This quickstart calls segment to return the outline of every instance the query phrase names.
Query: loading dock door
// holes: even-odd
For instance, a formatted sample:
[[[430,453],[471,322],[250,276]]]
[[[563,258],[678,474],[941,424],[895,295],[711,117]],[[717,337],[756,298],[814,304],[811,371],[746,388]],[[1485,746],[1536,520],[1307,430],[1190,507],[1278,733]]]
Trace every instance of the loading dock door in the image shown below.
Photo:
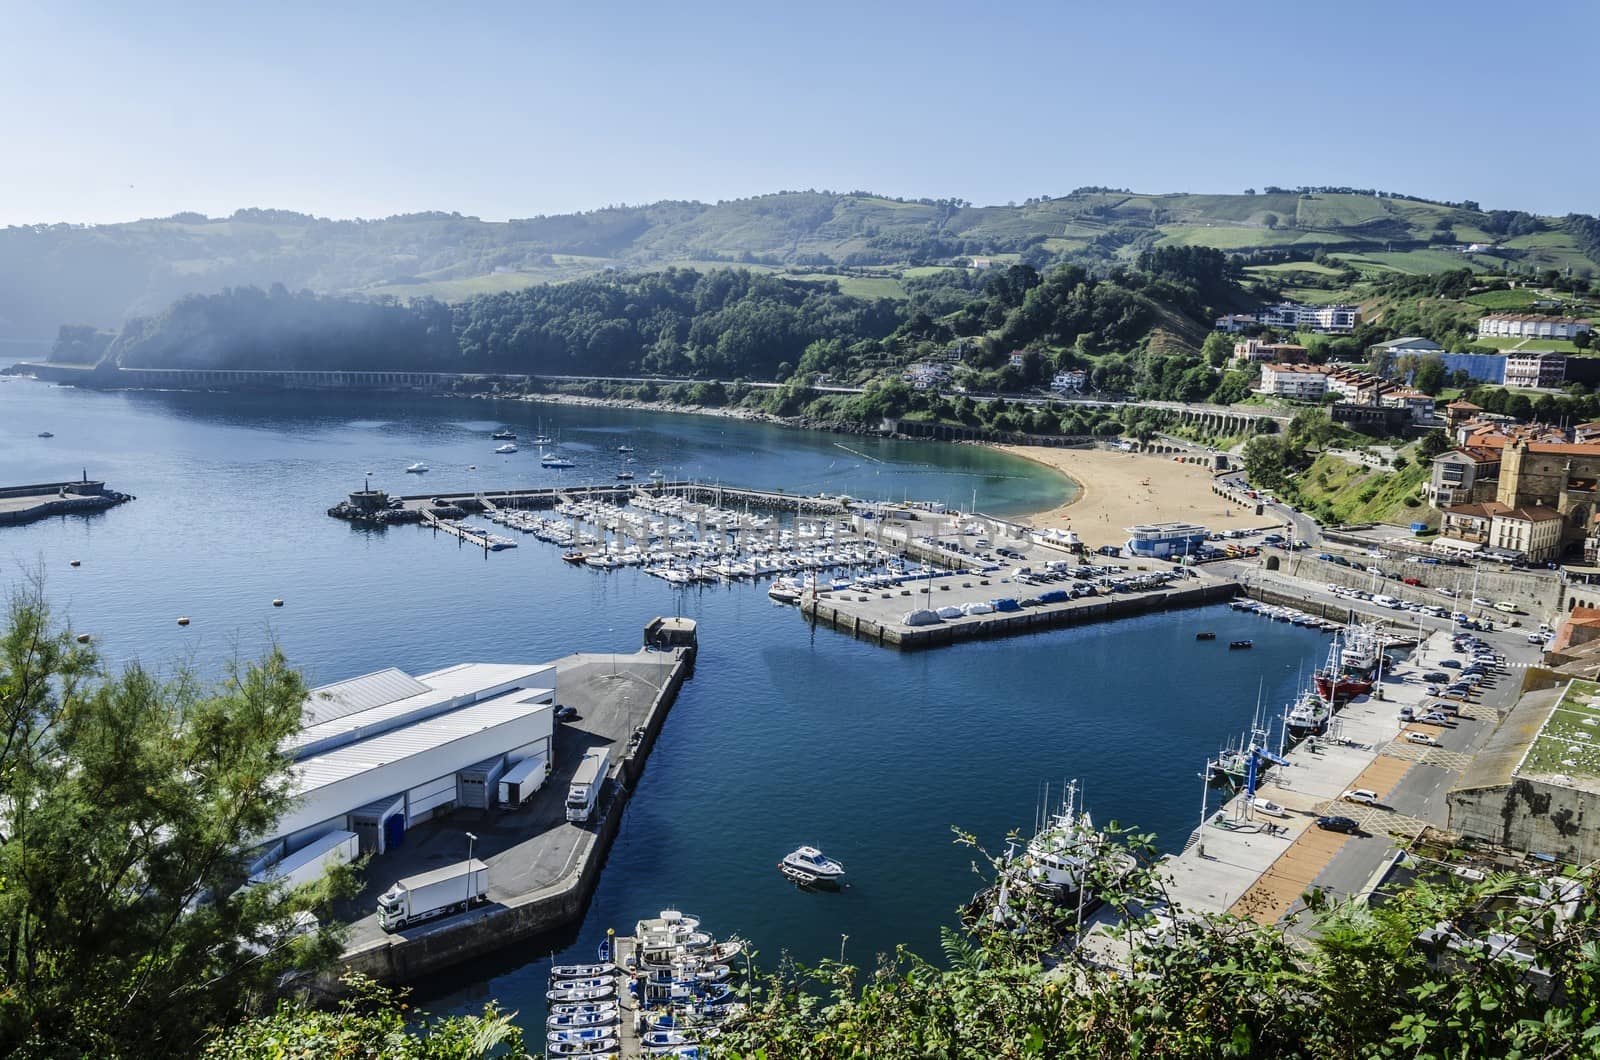
[[[384,827],[386,848],[392,849],[402,846],[405,832],[405,816],[401,813],[397,813],[388,817],[385,821]]]

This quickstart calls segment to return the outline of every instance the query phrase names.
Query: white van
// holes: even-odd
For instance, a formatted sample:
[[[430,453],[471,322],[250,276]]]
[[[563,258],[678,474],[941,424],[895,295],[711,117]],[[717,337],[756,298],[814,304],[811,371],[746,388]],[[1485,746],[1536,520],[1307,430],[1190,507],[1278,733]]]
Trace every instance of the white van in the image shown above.
[[[1401,601],[1394,597],[1383,594],[1378,594],[1372,597],[1372,602],[1376,605],[1397,610],[1401,605]]]

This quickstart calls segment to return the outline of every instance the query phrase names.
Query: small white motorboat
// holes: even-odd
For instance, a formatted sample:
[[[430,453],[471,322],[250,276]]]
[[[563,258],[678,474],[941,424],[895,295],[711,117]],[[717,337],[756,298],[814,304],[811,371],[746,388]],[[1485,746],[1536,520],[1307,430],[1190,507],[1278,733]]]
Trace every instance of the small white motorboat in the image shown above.
[[[405,470],[408,473],[424,473],[430,470],[427,464],[420,462],[416,462],[406,467]]]
[[[822,884],[837,884],[845,877],[845,868],[842,863],[825,855],[815,847],[801,846],[783,858],[779,867],[808,875],[813,878],[812,882]]]
[[[615,975],[618,970],[614,964],[608,963],[552,966],[550,977],[555,980],[590,979]]]
[[[615,984],[608,981],[602,986],[575,986],[570,981],[547,991],[546,997],[549,1002],[562,1004],[606,1001],[614,998],[616,993]]]
[[[585,1041],[564,1041],[548,1043],[548,1056],[590,1056],[614,1053],[619,1047],[619,1041],[614,1035]]]
[[[508,442],[497,447],[494,451],[497,454],[512,454],[518,452],[518,448],[514,443]]]
[[[610,1009],[586,1013],[562,1014],[553,1014],[547,1018],[547,1028],[552,1030],[576,1029],[611,1026],[619,1021],[619,1011],[614,1007]]]
[[[508,440],[512,441],[516,440],[517,436],[513,430],[509,428],[505,428],[495,432],[490,436],[496,440]]]
[[[560,456],[554,451],[542,453],[540,460],[541,467],[561,469],[576,467],[575,463]]]

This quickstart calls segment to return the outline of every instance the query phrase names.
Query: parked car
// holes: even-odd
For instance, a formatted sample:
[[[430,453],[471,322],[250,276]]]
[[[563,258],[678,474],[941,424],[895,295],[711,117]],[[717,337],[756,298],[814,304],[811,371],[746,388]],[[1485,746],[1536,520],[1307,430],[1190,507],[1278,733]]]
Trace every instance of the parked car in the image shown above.
[[[1436,588],[1436,592],[1447,597],[1452,597],[1456,596],[1455,591],[1446,587],[1441,586]]]
[[[1340,798],[1345,801],[1373,806],[1377,806],[1381,803],[1378,794],[1371,789],[1353,788],[1343,792]]]
[[[1531,632],[1526,635],[1527,644],[1542,644],[1546,635],[1535,632]]]
[[[1449,717],[1441,711],[1433,710],[1416,719],[1417,721],[1428,724],[1445,725],[1449,724]]]
[[[1485,598],[1474,597],[1471,602],[1474,606],[1483,607],[1490,607],[1494,606],[1494,602]]]
[[[1414,577],[1406,577],[1402,579],[1404,584],[1412,586],[1421,586],[1422,584],[1421,579]]]
[[[1336,815],[1317,817],[1315,823],[1318,828],[1354,835],[1359,834],[1360,830],[1358,823],[1352,818]]]
[[[1412,731],[1405,734],[1406,741],[1410,743],[1431,746],[1438,746],[1438,740],[1429,734]]]
[[[555,719],[563,722],[577,719],[579,717],[578,712],[575,708],[569,705],[559,704],[555,708],[554,715]]]

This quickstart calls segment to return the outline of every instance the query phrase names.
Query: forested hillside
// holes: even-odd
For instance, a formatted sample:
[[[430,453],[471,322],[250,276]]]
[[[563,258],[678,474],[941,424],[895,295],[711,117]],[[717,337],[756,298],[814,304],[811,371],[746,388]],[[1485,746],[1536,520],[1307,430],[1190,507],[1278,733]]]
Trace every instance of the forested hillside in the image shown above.
[[[819,270],[866,270],[885,278],[886,292],[930,266],[966,265],[973,256],[1044,269],[1062,262],[1103,269],[1159,247],[1198,246],[1306,260],[1323,253],[1362,270],[1429,272],[1462,265],[1594,271],[1600,250],[1600,222],[1591,217],[1543,218],[1513,210],[1482,211],[1476,203],[1437,203],[1363,189],[1265,189],[1237,195],[1148,195],[1088,187],[1068,195],[984,207],[953,199],[900,200],[862,192],[792,191],[720,203],[668,202],[493,223],[452,213],[423,213],[376,220],[326,220],[282,210],[246,209],[222,219],[189,213],[110,226],[40,225],[0,229],[0,339],[43,338],[68,321],[114,328],[129,316],[154,314],[179,297],[243,286],[457,300],[620,269],[733,263],[814,279]]]

